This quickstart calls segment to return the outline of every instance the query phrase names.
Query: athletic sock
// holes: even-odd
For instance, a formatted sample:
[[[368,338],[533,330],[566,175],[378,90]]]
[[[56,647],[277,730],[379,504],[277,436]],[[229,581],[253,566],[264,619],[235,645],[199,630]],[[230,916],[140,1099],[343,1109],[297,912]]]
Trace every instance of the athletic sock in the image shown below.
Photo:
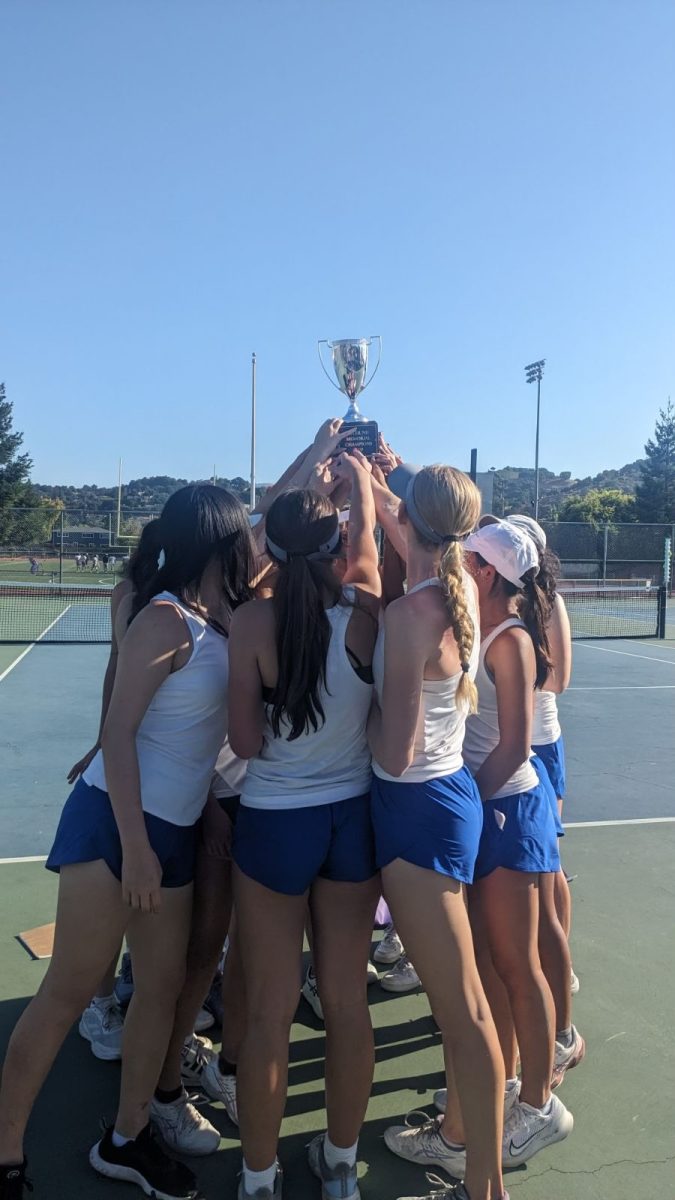
[[[117,1148],[121,1148],[127,1145],[136,1139],[124,1137],[118,1133],[116,1129],[113,1129],[112,1136],[112,1144]]]
[[[505,1092],[509,1092],[515,1089],[519,1082],[518,1077],[513,1078],[505,1080]]]
[[[462,1144],[453,1142],[446,1137],[443,1133],[439,1126],[438,1131],[442,1141],[449,1149],[456,1151],[460,1151],[465,1149],[465,1146]]]
[[[541,1108],[530,1105],[526,1102],[521,1102],[521,1107],[527,1111],[542,1116],[549,1116],[552,1106],[552,1096],[550,1096],[548,1101]]]
[[[221,1055],[218,1056],[218,1068],[221,1074],[225,1076],[236,1076],[237,1070],[236,1064],[232,1063]]]
[[[164,1090],[158,1087],[155,1091],[155,1097],[158,1102],[162,1104],[170,1104],[176,1102],[183,1094],[183,1087],[179,1085],[176,1089]]]
[[[334,1145],[326,1133],[323,1143],[323,1151],[326,1164],[330,1170],[334,1170],[340,1163],[346,1163],[352,1167],[356,1162],[358,1144],[358,1140],[351,1146],[347,1148],[341,1148]]]
[[[572,1045],[573,1037],[572,1026],[556,1033],[555,1040],[566,1048],[568,1048]]]
[[[252,1171],[243,1160],[243,1175],[245,1192],[250,1195],[254,1195],[260,1189],[265,1189],[273,1190],[277,1172],[277,1160],[269,1168],[262,1171]]]

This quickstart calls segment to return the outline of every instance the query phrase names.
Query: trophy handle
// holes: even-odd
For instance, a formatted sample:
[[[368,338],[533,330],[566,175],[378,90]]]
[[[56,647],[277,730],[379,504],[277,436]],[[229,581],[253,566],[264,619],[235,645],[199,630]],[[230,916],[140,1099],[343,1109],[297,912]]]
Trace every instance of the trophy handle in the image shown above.
[[[319,358],[324,373],[328,379],[336,389],[342,392],[342,390],[334,378],[328,371],[325,366],[321,348],[324,345],[328,346],[331,343],[326,339],[318,341],[317,345]],[[379,358],[378,360],[378,366],[379,364]]]

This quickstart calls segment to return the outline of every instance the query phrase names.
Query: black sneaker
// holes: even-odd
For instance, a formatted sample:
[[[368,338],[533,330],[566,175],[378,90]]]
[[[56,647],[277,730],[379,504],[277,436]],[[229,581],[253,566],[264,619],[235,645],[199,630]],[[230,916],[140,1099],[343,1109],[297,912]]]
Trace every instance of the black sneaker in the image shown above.
[[[138,1184],[145,1194],[159,1200],[200,1200],[195,1176],[188,1168],[167,1156],[154,1139],[149,1124],[134,1140],[121,1147],[115,1147],[112,1138],[112,1126],[107,1128],[102,1139],[90,1151],[89,1162],[95,1170],[108,1177]]]
[[[22,1165],[0,1165],[0,1200],[24,1200],[25,1191],[33,1193],[32,1183],[26,1179],[25,1174],[27,1164],[25,1158]]]

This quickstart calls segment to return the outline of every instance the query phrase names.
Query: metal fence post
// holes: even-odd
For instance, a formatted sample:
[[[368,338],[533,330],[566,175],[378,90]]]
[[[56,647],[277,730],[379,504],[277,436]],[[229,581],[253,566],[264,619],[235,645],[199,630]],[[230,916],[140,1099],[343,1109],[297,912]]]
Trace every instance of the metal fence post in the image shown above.
[[[59,567],[59,584],[63,585],[63,566],[64,544],[64,509],[61,509],[60,518],[60,544]]]
[[[605,523],[603,534],[603,554],[602,575],[602,579],[606,581],[607,575],[608,543],[609,525]]]

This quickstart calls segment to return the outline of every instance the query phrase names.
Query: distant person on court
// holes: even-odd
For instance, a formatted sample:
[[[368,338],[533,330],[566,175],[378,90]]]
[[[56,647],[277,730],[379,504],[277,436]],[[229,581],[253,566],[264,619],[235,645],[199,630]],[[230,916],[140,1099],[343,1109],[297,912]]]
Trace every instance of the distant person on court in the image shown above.
[[[233,610],[251,595],[253,551],[246,509],[232,494],[208,484],[183,488],[169,499],[162,513],[162,566],[134,602],[132,623],[123,640],[102,741],[103,747],[66,802],[47,867],[61,872],[54,953],[41,988],[20,1019],[9,1042],[0,1092],[0,1183],[12,1178],[17,1198],[25,1172],[23,1134],[35,1100],[72,1023],[94,993],[125,933],[133,954],[136,987],[126,1020],[121,1093],[117,1118],[90,1152],[91,1165],[104,1176],[137,1183],[144,1191],[173,1200],[189,1200],[197,1190],[193,1172],[166,1155],[151,1136],[147,1117],[174,1020],[175,1003],[183,983],[191,916],[196,830],[223,738],[227,696],[227,634]]]

